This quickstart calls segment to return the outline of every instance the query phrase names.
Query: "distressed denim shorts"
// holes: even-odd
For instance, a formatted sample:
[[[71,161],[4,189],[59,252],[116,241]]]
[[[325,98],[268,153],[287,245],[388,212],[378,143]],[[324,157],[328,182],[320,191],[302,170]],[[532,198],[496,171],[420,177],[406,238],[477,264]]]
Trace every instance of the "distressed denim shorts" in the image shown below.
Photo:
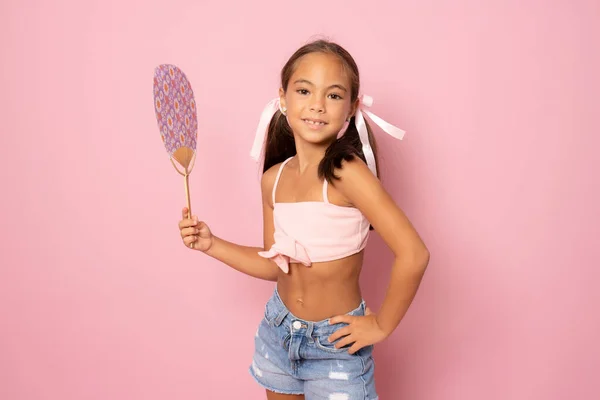
[[[334,348],[335,343],[329,343],[327,339],[336,330],[347,325],[343,323],[332,325],[326,320],[316,322],[306,321],[295,317],[286,307],[276,290],[266,305],[264,318],[261,322],[255,336],[255,353],[249,371],[256,381],[267,390],[278,393],[289,394],[304,394],[306,400],[326,399],[331,400],[377,400],[374,379],[374,365],[372,356],[373,346],[364,347],[352,355],[348,353],[349,346],[339,349]],[[365,311],[364,300],[358,307],[347,315],[363,316]]]

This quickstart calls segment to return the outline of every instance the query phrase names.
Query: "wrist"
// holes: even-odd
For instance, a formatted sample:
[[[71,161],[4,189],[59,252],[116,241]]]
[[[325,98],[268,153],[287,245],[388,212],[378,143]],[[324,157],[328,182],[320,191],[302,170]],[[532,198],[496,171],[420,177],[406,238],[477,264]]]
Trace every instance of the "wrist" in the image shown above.
[[[219,238],[218,238],[214,235],[212,235],[209,247],[205,250],[203,252],[208,255],[212,257],[214,257],[215,248],[217,247],[216,244],[218,242]]]
[[[395,328],[390,328],[388,324],[386,324],[385,320],[382,321],[379,314],[376,316],[376,320],[377,324],[382,332],[385,336],[385,338],[389,337],[393,331],[394,329]]]

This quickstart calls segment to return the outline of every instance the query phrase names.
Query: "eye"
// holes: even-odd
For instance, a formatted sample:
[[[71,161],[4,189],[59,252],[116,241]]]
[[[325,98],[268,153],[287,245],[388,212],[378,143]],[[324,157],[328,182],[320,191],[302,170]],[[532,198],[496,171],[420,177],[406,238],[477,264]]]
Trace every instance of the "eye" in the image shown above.
[[[302,95],[307,95],[309,93],[308,90],[304,89],[298,89],[297,92],[298,93]]]
[[[343,99],[342,97],[337,94],[331,94],[330,97],[335,100],[339,100]]]

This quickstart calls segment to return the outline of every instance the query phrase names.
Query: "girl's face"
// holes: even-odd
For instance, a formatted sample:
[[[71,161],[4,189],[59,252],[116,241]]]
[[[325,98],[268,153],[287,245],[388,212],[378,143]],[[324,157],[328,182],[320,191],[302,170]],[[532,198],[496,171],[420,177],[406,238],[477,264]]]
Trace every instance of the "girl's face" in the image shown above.
[[[345,71],[342,63],[337,56],[324,53],[310,53],[300,59],[286,89],[280,89],[280,100],[282,107],[287,108],[287,119],[294,133],[295,137],[316,145],[327,145],[335,139],[347,120],[353,115],[358,104],[358,100],[351,104],[351,82]]]

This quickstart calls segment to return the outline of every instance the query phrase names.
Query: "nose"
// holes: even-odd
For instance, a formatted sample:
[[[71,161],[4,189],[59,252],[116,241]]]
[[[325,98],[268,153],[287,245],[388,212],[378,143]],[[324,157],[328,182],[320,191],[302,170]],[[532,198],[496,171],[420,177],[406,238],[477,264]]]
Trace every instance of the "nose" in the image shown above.
[[[313,96],[312,101],[310,105],[310,110],[311,112],[324,113],[325,109],[325,105],[323,99],[319,96]]]

